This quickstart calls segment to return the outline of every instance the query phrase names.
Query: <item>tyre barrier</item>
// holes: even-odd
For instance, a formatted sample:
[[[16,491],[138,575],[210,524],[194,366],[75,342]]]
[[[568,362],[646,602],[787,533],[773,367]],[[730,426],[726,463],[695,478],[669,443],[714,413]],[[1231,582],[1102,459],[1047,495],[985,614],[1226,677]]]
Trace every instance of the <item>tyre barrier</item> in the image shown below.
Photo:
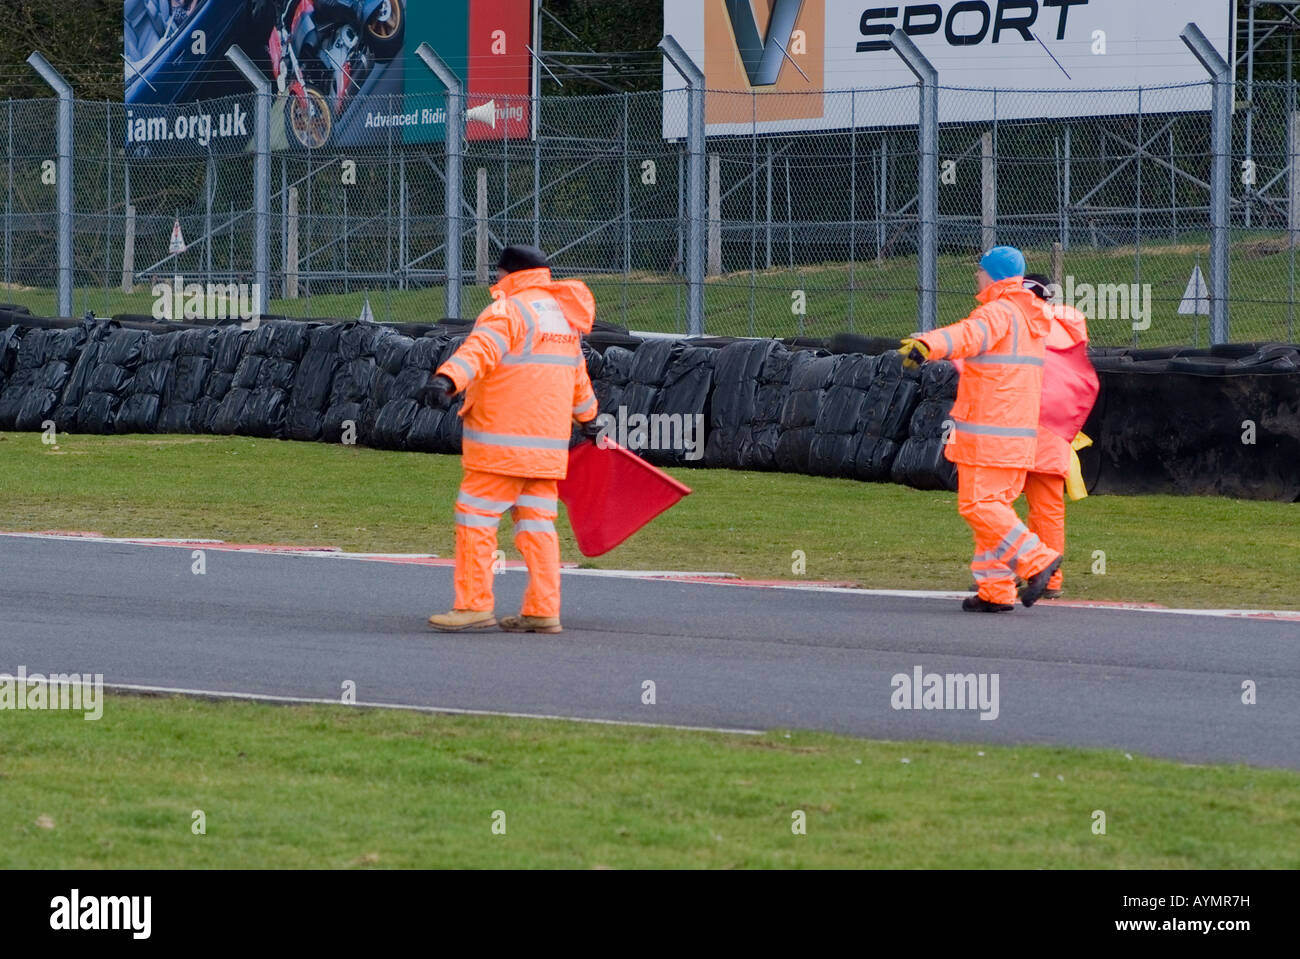
[[[1080,454],[1089,490],[1096,493],[1209,495],[1300,503],[1300,347],[1283,344],[1231,344],[1205,351],[1179,350],[1164,356],[1152,356],[1156,351],[1100,351],[1094,360],[1101,384],[1100,397],[1084,429],[1095,445]]]
[[[436,453],[460,452],[459,404],[443,412],[416,399],[431,374],[463,342],[472,324],[456,321],[400,326],[356,322],[272,321],[250,331],[240,327],[39,318],[10,309],[0,325],[0,430],[41,430],[49,420],[68,432],[234,434],[308,441],[353,442],[378,448]],[[957,384],[957,370],[946,361],[905,372],[896,352],[877,348],[886,341],[860,343],[872,352],[835,352],[816,341],[789,344],[774,340],[642,340],[617,327],[600,326],[582,347],[601,411],[625,423],[671,418],[679,439],[681,423],[702,423],[700,459],[684,445],[628,444],[655,464],[790,472],[906,485],[921,489],[955,490],[955,469],[943,456]],[[1214,349],[1094,350],[1102,393],[1085,430],[1096,444],[1081,454],[1091,491],[1099,493],[1180,493],[1300,501],[1300,347],[1278,344],[1235,344]]]

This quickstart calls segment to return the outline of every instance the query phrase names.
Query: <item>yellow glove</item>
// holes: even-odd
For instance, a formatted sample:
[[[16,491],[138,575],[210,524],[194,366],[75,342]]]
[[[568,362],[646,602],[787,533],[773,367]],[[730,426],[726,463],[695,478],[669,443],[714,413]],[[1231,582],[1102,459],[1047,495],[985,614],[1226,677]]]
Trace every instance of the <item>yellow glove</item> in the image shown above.
[[[904,356],[902,364],[905,369],[916,369],[929,358],[930,349],[922,340],[914,338],[906,338],[901,341],[901,347],[898,352]]]
[[[1071,460],[1070,471],[1066,481],[1066,490],[1070,499],[1076,501],[1087,497],[1088,493],[1082,473],[1081,463],[1077,451],[1093,445],[1093,441],[1081,431],[1071,443]]]

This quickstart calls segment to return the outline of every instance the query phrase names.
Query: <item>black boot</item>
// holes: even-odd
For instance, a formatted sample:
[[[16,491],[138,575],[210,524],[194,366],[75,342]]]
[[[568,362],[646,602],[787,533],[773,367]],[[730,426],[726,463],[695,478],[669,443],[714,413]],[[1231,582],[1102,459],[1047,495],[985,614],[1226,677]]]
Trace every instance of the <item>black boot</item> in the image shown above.
[[[1043,570],[1029,579],[1020,594],[1021,603],[1027,608],[1031,607],[1040,599],[1047,590],[1048,582],[1061,565],[1064,557],[1059,556]]]
[[[963,599],[962,606],[963,611],[999,613],[1012,611],[1015,607],[1011,604],[1001,604],[988,601],[977,595]]]

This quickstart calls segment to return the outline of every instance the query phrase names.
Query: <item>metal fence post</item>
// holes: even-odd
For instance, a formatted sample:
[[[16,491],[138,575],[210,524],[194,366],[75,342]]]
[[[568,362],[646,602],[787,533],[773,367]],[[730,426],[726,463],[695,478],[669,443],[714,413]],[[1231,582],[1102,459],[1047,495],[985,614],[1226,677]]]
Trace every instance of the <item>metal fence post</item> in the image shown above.
[[[688,106],[687,167],[687,185],[685,201],[687,219],[686,264],[688,293],[687,314],[688,336],[699,336],[704,334],[704,252],[702,215],[705,211],[704,170],[706,137],[704,74],[671,34],[666,35],[659,45],[665,56],[687,83]]]
[[[13,203],[13,101],[11,97],[7,102],[7,164],[6,197],[4,238],[4,280],[6,284],[12,283],[12,225]]]
[[[1142,169],[1143,151],[1145,143],[1143,117],[1143,89],[1138,87],[1137,138],[1137,149],[1135,168],[1136,209],[1135,214],[1135,289],[1142,289],[1142,208],[1143,190]],[[1140,324],[1133,323],[1133,344],[1135,348],[1139,345]]]
[[[629,93],[625,91],[622,95],[623,99],[623,124],[622,151],[623,181],[622,185],[623,199],[623,268],[624,272],[622,288],[622,323],[627,325],[628,279],[631,269],[631,197],[629,109]]]
[[[877,178],[876,189],[876,262],[878,266],[883,265],[886,232],[885,217],[888,207],[888,137],[882,134],[881,139],[879,170],[874,171]]]
[[[1073,155],[1072,150],[1072,126],[1067,125],[1065,129],[1064,146],[1064,182],[1063,186],[1064,200],[1064,219],[1063,246],[1066,251],[1070,251],[1071,235],[1072,174]]]
[[[1233,75],[1230,66],[1196,24],[1188,23],[1180,35],[1184,42],[1209,74],[1213,84],[1213,103],[1211,149],[1210,252],[1210,341],[1213,346],[1229,340],[1229,319],[1230,269],[1229,264],[1230,230],[1230,172],[1232,92]]]
[[[446,159],[445,184],[446,232],[446,309],[448,318],[459,318],[462,280],[462,175],[464,128],[464,95],[462,81],[425,41],[417,49],[415,53],[446,87],[447,115],[445,125],[445,151]]]
[[[405,159],[405,150],[399,153],[399,208],[398,267],[399,271],[398,284],[399,291],[407,289],[407,266],[409,259],[409,227],[408,216],[409,198]]]
[[[33,52],[26,61],[56,93],[58,100],[56,129],[57,153],[56,177],[57,231],[57,285],[56,298],[58,316],[71,317],[73,306],[73,265],[72,261],[73,215],[72,169],[73,163],[73,91],[66,79],[38,52]]]
[[[111,315],[109,275],[112,271],[113,221],[112,211],[113,201],[113,164],[111,159],[105,164],[106,186],[104,205],[104,227],[103,225],[105,273],[102,283],[104,296],[104,315]],[[105,102],[105,118],[106,150],[112,142],[112,103]]]
[[[288,158],[282,155],[280,167],[281,172],[280,183],[280,220],[280,294],[281,298],[287,298],[289,266],[288,235],[289,237],[288,200],[289,194],[287,164]],[[296,284],[297,265],[295,261],[293,269]]]
[[[856,91],[850,91],[850,226],[848,323],[850,332],[855,332],[855,306],[857,231],[857,136],[856,113]]]
[[[772,143],[769,138],[766,142],[766,213],[765,236],[765,269],[772,270],[773,219],[773,154]]]
[[[1300,171],[1296,168],[1300,161],[1300,119],[1297,115],[1296,93],[1293,62],[1293,37],[1289,34],[1287,38],[1286,105],[1288,120],[1287,148],[1288,182],[1288,251],[1288,342],[1295,342],[1296,262],[1297,230],[1300,230]]]
[[[226,56],[235,66],[255,90],[254,136],[255,150],[254,185],[254,284],[253,310],[259,315],[267,313],[269,290],[269,239],[270,129],[271,86],[265,75],[248,57],[238,45],[232,45],[226,52]]]
[[[982,214],[981,245],[984,250],[988,250],[997,245],[997,187],[995,167],[994,136],[991,131],[981,135],[981,179],[982,189],[981,208]]]
[[[205,281],[210,285],[212,281],[212,251],[213,229],[212,206],[215,194],[215,162],[210,148],[205,165],[205,171],[204,200],[205,204],[204,225],[204,247]]]
[[[937,318],[938,112],[938,72],[902,29],[895,29],[890,36],[890,45],[920,81],[919,131],[920,255],[919,314],[921,332],[934,330]]]

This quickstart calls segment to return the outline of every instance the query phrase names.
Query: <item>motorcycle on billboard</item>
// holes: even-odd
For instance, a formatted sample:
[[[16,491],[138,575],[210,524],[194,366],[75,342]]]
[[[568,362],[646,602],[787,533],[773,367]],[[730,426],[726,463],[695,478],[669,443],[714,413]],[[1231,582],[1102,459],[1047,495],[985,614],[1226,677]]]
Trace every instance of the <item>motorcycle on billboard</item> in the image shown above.
[[[272,78],[280,95],[287,97],[284,118],[287,140],[309,149],[319,149],[328,143],[338,121],[343,117],[376,64],[390,61],[401,52],[405,31],[405,11],[402,0],[283,0],[268,41]]]

